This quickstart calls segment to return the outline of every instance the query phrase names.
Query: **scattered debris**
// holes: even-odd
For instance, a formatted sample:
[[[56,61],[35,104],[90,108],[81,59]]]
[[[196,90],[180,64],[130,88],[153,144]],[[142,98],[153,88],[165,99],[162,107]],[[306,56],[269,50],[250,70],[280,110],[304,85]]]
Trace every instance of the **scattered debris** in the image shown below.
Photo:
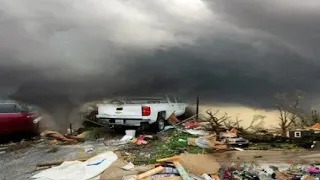
[[[83,151],[86,153],[92,152],[94,150],[91,146],[90,148],[87,148]]]
[[[130,135],[125,135],[125,137],[124,135],[122,139],[120,139],[120,143],[126,144],[127,143],[131,141],[134,137]]]
[[[209,174],[204,174],[200,177],[203,177],[204,180],[215,180],[208,175]]]
[[[198,147],[207,149],[211,148],[214,149],[218,149],[220,150],[224,149],[224,150],[228,148],[227,146],[224,142],[216,141],[216,139],[215,135],[211,134],[213,135],[209,135],[197,138],[188,138],[188,145],[198,146]]]
[[[63,175],[69,179],[86,179],[99,178],[102,180],[115,179],[144,180],[178,180],[197,179],[206,180],[229,179],[292,179],[297,178],[310,180],[320,176],[320,171],[317,166],[305,165],[299,167],[292,160],[292,167],[286,169],[254,165],[250,162],[238,162],[245,159],[240,158],[239,154],[246,154],[250,151],[235,147],[230,149],[246,152],[233,152],[238,155],[232,158],[237,162],[228,162],[229,164],[218,163],[213,153],[203,154],[216,150],[220,150],[224,151],[229,149],[229,145],[237,145],[249,143],[247,139],[237,136],[239,134],[249,139],[244,133],[240,133],[236,128],[228,127],[229,131],[223,128],[218,130],[212,129],[208,130],[209,122],[202,122],[194,118],[180,121],[172,114],[169,119],[171,126],[166,126],[165,130],[175,128],[177,131],[170,131],[168,136],[159,133],[153,136],[143,134],[136,136],[136,132],[128,129],[125,136],[109,140],[108,137],[100,139],[106,146],[110,146],[110,142],[114,143],[117,152],[118,148],[121,154],[126,157],[120,158],[109,150],[108,156],[104,153],[92,158],[77,159],[70,161],[62,161],[40,164],[37,165],[37,170],[47,169],[33,176],[34,179],[47,178],[56,179]],[[99,128],[75,133],[71,126],[68,130],[68,135],[63,135],[55,131],[46,131],[41,134],[52,144],[68,143],[72,144],[81,142],[85,140],[96,140],[104,135],[103,128]],[[84,143],[85,147],[80,149],[80,153],[93,154],[93,151],[98,153],[98,148],[94,151],[95,146],[89,147]],[[263,155],[263,160],[261,155],[249,156],[256,161],[261,161],[267,159],[267,155]],[[58,151],[58,146],[54,146],[46,152],[49,153],[54,153]],[[166,157],[168,155],[172,157],[157,160],[158,164],[153,164],[156,158]],[[109,175],[116,171],[120,173],[116,176]],[[9,151],[0,149],[0,155]],[[129,153],[124,152],[125,147]],[[151,165],[146,165],[140,166],[142,163]],[[112,164],[121,162],[115,166]],[[181,154],[178,156],[172,155]]]
[[[93,135],[92,131],[86,131],[82,133],[77,136],[78,138],[83,139],[93,139],[96,137],[93,137]]]
[[[232,128],[229,132],[227,129],[227,132],[221,133],[220,136],[224,138],[232,138],[237,137],[238,130],[237,130],[234,128]]]
[[[176,128],[174,129],[180,130],[180,126],[184,124],[183,123],[190,121],[195,120],[195,119],[197,116],[198,115],[194,115],[186,119],[175,124],[173,122],[173,124],[171,123],[172,126],[167,126],[163,129],[165,130],[160,131],[159,133],[166,131],[170,129]],[[170,119],[167,120],[170,121]],[[175,116],[174,118],[176,118]],[[169,123],[170,125],[170,122]]]
[[[68,161],[64,162],[59,166],[48,169],[41,172],[31,177],[34,179],[49,179],[53,180],[57,179],[57,180],[62,178],[67,179],[78,179],[87,180],[92,179],[100,175],[105,170],[114,162],[118,159],[117,155],[115,154],[111,151],[103,153],[91,158],[84,162],[78,161]]]
[[[234,149],[238,151],[244,151],[244,149],[235,147]]]
[[[41,136],[49,138],[51,140],[55,140],[65,142],[74,143],[78,143],[77,139],[75,138],[68,138],[64,136],[58,132],[54,131],[46,131],[42,133]],[[53,144],[55,144],[54,142]]]
[[[143,144],[147,144],[148,142],[144,140],[145,135],[144,137],[144,135],[140,135],[137,139],[137,140],[136,144],[139,145]]]
[[[228,144],[232,146],[248,146],[249,144],[249,140],[246,139],[241,137],[226,137],[225,139]]]
[[[170,129],[174,129],[175,127],[171,125],[167,125],[169,126],[165,126],[163,131],[169,130]]]
[[[157,167],[141,174],[137,175],[130,179],[131,180],[141,180],[143,179],[159,173],[163,171],[165,169],[161,166]]]
[[[201,130],[187,129],[185,131],[190,134],[192,135],[196,135],[203,136],[211,134],[207,131]]]
[[[36,168],[43,167],[47,167],[58,166],[62,164],[62,163],[66,161],[57,161],[55,162],[43,163],[35,165],[38,167]],[[80,159],[76,159],[72,161],[86,161],[90,158],[82,158]]]
[[[134,177],[134,176],[150,170],[154,168],[154,165],[150,165],[134,166],[134,168],[127,170],[122,169],[123,166],[127,165],[127,161],[126,163],[120,156],[117,161],[116,161],[107,169],[101,174],[100,179],[101,180],[106,180],[125,179],[129,179]]]
[[[309,169],[308,167],[306,171],[311,174],[319,174],[320,176],[320,169],[317,167],[309,167]]]
[[[172,125],[175,125],[179,123],[180,122],[174,114],[173,112],[169,117],[168,119],[168,123]]]
[[[153,139],[154,137],[150,135],[139,135],[139,137],[138,138],[134,138],[130,141],[138,145],[140,145],[144,144],[144,145],[149,143],[144,139]]]
[[[195,121],[189,121],[191,122],[187,122],[183,123],[183,125],[184,127],[189,129],[190,128],[195,128],[199,126],[199,122]]]
[[[208,155],[192,154],[182,154],[179,156],[175,156],[167,158],[157,160],[157,162],[172,162],[175,166],[183,180],[187,180],[192,179],[191,177],[195,177],[193,175],[200,176],[204,174],[218,174],[219,168],[220,170],[220,166],[216,161],[216,159],[212,156]],[[192,175],[190,176],[189,173],[193,174]]]
[[[133,169],[134,168],[134,164],[131,162],[129,162],[129,163],[122,167],[122,169],[127,170],[127,171]]]
[[[306,165],[292,164],[293,165],[287,164],[283,167],[280,168],[281,164],[277,164],[273,165],[266,163],[249,163],[243,162],[239,164],[235,163],[231,163],[229,167],[224,168],[224,179],[267,179],[265,180],[272,179],[284,180],[305,179],[315,179],[320,177],[320,174],[313,174],[309,172],[305,169]],[[279,167],[276,166],[279,165]]]

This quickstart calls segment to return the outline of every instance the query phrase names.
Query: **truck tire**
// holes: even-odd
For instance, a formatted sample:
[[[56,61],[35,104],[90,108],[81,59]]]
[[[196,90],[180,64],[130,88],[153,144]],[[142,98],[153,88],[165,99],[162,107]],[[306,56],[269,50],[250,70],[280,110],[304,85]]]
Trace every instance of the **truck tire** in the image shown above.
[[[164,118],[162,114],[159,114],[157,120],[153,125],[153,127],[154,131],[158,132],[163,130],[166,124],[165,118]]]

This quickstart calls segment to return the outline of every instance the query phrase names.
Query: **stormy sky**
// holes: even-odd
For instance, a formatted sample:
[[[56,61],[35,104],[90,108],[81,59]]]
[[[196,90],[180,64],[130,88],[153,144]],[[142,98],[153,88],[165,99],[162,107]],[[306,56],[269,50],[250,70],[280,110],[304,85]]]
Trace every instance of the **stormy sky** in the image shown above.
[[[271,108],[274,104],[273,96],[277,92],[292,92],[299,88],[308,94],[309,99],[317,99],[320,88],[319,54],[320,40],[320,0],[270,0],[266,1],[246,0],[164,0],[147,1],[143,0],[18,0],[0,0],[0,93],[40,106],[53,114],[62,109],[70,109],[84,102],[115,95],[131,95],[169,93],[175,93],[191,99],[198,95],[207,102],[234,103],[257,108]],[[57,117],[64,119],[67,113]]]

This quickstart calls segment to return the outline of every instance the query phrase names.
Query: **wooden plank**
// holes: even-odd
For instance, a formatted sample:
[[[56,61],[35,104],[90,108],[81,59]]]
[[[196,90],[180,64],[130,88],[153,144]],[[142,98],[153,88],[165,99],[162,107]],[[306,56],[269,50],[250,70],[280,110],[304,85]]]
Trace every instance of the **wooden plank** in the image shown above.
[[[180,162],[177,161],[173,161],[173,162],[177,169],[179,173],[183,180],[192,180],[189,176],[188,174],[180,163]]]

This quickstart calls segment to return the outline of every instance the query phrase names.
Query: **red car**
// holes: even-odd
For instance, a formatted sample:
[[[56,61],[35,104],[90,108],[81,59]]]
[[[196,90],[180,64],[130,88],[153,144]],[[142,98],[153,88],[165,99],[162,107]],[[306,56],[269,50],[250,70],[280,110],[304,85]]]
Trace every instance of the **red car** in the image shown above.
[[[37,131],[38,124],[41,119],[41,117],[36,114],[37,113],[32,112],[28,106],[12,101],[3,101],[1,102],[0,103],[0,135],[5,135],[23,133],[36,133]]]

